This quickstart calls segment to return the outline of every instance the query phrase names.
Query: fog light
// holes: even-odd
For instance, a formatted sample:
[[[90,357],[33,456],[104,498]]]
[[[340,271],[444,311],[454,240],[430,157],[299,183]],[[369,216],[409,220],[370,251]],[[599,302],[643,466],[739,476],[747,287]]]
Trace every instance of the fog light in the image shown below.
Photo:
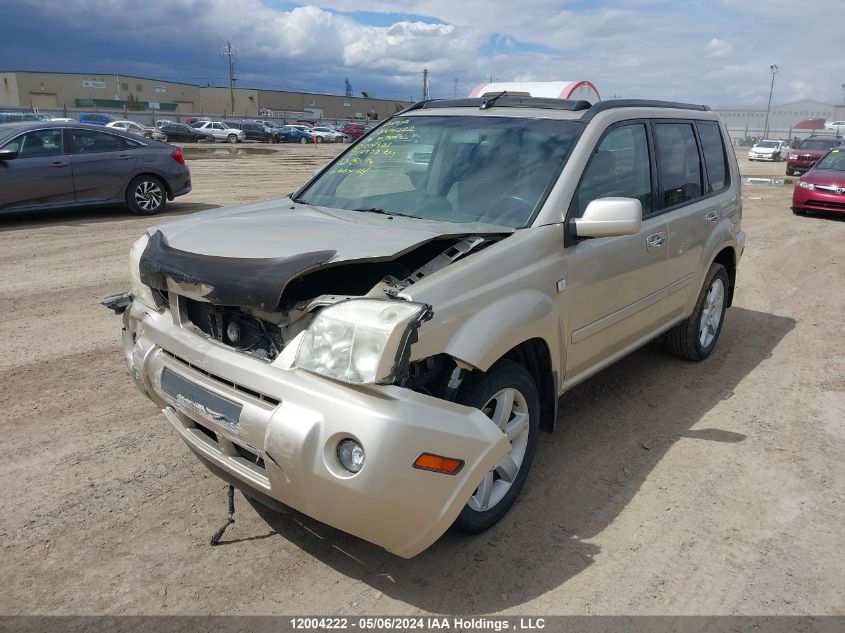
[[[365,460],[365,453],[363,447],[356,441],[352,439],[345,439],[338,444],[337,453],[338,458],[342,466],[349,471],[353,473],[359,472],[363,467]]]

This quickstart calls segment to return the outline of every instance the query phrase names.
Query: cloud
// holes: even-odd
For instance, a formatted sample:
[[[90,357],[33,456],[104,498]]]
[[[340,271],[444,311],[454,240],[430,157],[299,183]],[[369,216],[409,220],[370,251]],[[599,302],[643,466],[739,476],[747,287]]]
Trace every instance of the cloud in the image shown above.
[[[360,89],[405,99],[420,93],[422,68],[430,69],[433,96],[452,96],[456,77],[463,95],[482,78],[554,80],[591,79],[603,94],[703,102],[718,106],[744,102],[765,104],[770,80],[769,63],[782,67],[775,84],[775,102],[799,95],[829,100],[840,99],[840,54],[817,55],[795,31],[791,10],[779,11],[778,6],[791,7],[787,0],[720,0],[680,3],[663,0],[521,0],[312,0],[303,6],[270,4],[269,0],[146,0],[141,10],[130,0],[20,0],[7,9],[0,27],[0,59],[13,68],[39,63],[43,69],[76,63],[75,71],[108,67],[118,72],[143,72],[173,79],[205,77],[217,82],[226,74],[219,54],[226,39],[236,47],[236,72],[241,84],[287,86],[308,90],[340,92],[346,76]],[[813,40],[840,42],[838,19],[814,21]],[[805,0],[801,10],[831,14],[829,0]],[[46,49],[38,45],[44,32],[61,32],[64,36]]]
[[[706,47],[708,56],[713,57],[725,57],[730,54],[734,47],[729,43],[718,38],[712,38],[708,43]]]

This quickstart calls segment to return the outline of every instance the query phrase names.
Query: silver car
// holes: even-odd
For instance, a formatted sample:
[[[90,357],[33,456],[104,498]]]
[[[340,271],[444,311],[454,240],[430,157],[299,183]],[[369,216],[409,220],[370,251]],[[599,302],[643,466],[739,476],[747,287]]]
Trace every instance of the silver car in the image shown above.
[[[231,127],[224,122],[212,121],[196,121],[191,127],[212,135],[217,140],[222,140],[231,143],[236,143],[246,141],[246,135],[244,131],[240,129]]]
[[[156,127],[143,126],[134,121],[126,120],[118,120],[106,124],[106,127],[113,128],[155,140],[164,141],[168,140],[166,134]]]
[[[606,366],[659,336],[671,353],[695,362],[712,354],[734,294],[737,269],[744,246],[739,173],[727,134],[714,113],[704,106],[633,100],[589,103],[507,96],[422,103],[387,120],[345,151],[291,197],[200,213],[151,228],[133,245],[129,258],[132,289],[105,302],[123,315],[123,350],[135,384],[152,400],[190,450],[217,475],[266,505],[286,505],[408,558],[430,546],[452,523],[470,534],[488,529],[505,515],[526,482],[542,433],[554,431],[559,396]],[[406,171],[409,146],[421,138],[428,144],[413,160],[425,168]]]

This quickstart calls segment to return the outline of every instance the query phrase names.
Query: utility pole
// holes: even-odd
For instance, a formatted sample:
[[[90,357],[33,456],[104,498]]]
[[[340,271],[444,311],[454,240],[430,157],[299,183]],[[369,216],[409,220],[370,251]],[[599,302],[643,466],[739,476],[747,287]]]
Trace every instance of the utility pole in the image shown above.
[[[429,73],[428,69],[423,69],[423,89],[422,100],[425,101],[429,99]]]
[[[235,107],[235,100],[234,87],[235,81],[233,67],[233,55],[234,55],[230,41],[227,41],[226,48],[222,54],[227,56],[228,68],[228,75],[230,99],[230,110],[234,117]]]
[[[458,78],[454,78],[453,82],[454,84],[453,97],[456,98],[458,97],[458,88],[459,82]]]
[[[778,73],[779,69],[777,65],[773,64],[770,67],[770,71],[772,76],[771,81],[770,91],[767,108],[763,138],[764,139],[768,138],[769,126],[769,120],[775,75]]]

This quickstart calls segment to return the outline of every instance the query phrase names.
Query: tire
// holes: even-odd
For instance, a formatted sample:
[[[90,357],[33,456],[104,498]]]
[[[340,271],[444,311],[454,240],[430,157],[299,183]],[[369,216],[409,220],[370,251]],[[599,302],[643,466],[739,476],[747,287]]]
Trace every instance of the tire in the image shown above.
[[[538,391],[531,374],[521,365],[506,358],[497,362],[488,372],[470,374],[463,383],[457,397],[459,403],[479,409],[492,418],[496,412],[496,404],[507,405],[509,391],[512,404],[507,416],[501,416],[503,428],[512,428],[512,451],[485,476],[455,521],[456,527],[465,533],[476,534],[485,531],[501,520],[516,500],[527,478],[538,445],[540,405]],[[520,418],[525,415],[529,418],[520,424]],[[483,505],[485,495],[488,505]]]
[[[323,141],[322,137],[318,137],[320,136],[316,137],[316,142],[319,144],[323,142]]]
[[[128,185],[125,196],[127,206],[135,215],[149,216],[158,214],[165,206],[167,202],[167,192],[165,186],[159,178],[151,175],[143,175],[135,178]]]
[[[300,137],[299,142],[301,144],[305,144],[308,142],[306,138],[303,136],[304,137]]]
[[[726,270],[721,264],[713,263],[709,270],[692,314],[684,321],[667,332],[665,339],[667,350],[674,355],[692,361],[700,361],[706,359],[712,352],[718,340],[724,322],[730,283]],[[705,319],[709,321],[709,326],[704,323]],[[714,321],[718,314],[718,322]]]
[[[228,143],[234,144],[238,143],[238,139],[237,135],[233,134],[229,134],[226,139]]]
[[[785,173],[786,173],[787,176],[792,176],[794,175],[794,171],[792,169],[788,168],[787,168]]]

